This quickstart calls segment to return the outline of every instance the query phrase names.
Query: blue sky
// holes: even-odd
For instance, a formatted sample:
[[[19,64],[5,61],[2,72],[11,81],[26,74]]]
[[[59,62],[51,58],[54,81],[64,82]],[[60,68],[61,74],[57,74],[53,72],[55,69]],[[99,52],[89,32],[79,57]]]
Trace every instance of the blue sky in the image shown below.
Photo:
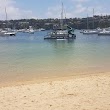
[[[7,11],[8,17],[8,19],[12,19],[35,18],[60,18],[61,8],[61,2],[65,3],[64,4],[65,15],[67,18],[80,17],[86,17],[87,15],[92,16],[93,8],[94,8],[96,16],[97,15],[106,15],[110,14],[110,7],[109,9],[110,0],[77,0],[0,0],[0,19],[5,19],[5,6]]]

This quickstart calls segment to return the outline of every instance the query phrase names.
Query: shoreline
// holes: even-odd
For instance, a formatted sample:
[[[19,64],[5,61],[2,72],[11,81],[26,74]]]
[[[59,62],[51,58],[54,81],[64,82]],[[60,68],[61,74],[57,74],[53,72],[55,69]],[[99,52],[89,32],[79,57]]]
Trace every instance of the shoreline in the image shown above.
[[[74,76],[68,77],[64,77],[59,79],[51,80],[47,80],[43,82],[35,83],[31,83],[13,86],[4,87],[0,88],[0,109],[3,110],[108,110],[110,107],[110,72],[106,73],[94,74],[88,75]]]
[[[59,81],[71,80],[72,79],[81,78],[93,76],[100,76],[109,75],[110,73],[110,72],[100,72],[98,73],[83,73],[79,74],[79,73],[75,75],[68,75],[60,76],[46,77],[37,78],[29,80],[21,81],[14,81],[10,83],[8,82],[4,83],[6,82],[0,84],[0,88],[8,87],[12,87],[15,86],[13,87],[24,85],[35,84],[39,84],[48,82]]]
[[[83,73],[79,74],[79,73],[75,75],[67,75],[61,76],[47,77],[36,78],[31,80],[20,81],[16,81],[9,83],[0,84],[0,88],[5,87],[13,87],[14,85],[14,87],[23,85],[36,84],[40,84],[48,82],[59,81],[71,80],[72,79],[81,78],[93,76],[100,76],[109,75],[110,73],[110,72],[102,72],[98,73]]]
[[[29,82],[26,84],[17,85],[5,87],[1,87],[0,90],[0,109],[3,110],[109,110],[110,106],[110,72],[107,73],[93,74],[86,75],[88,74],[83,75],[66,77],[56,79],[56,77],[54,80],[52,79],[44,81],[38,82]]]

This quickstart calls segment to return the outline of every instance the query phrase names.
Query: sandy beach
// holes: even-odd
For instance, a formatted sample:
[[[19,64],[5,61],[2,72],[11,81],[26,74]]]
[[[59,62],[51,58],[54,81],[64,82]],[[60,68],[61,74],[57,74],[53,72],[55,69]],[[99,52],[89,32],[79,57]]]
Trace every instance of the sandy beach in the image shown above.
[[[71,78],[62,78],[58,80],[44,81],[46,82],[30,84],[14,86],[5,87],[1,87],[0,90],[0,110],[110,110],[110,73],[102,73],[98,74],[88,75],[75,76],[71,76]]]

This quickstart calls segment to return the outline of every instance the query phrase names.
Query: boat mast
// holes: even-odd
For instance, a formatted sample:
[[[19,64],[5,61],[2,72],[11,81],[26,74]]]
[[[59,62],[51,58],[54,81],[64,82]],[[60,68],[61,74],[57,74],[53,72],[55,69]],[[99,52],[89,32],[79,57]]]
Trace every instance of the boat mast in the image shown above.
[[[62,31],[63,29],[63,1],[62,3],[62,7],[61,18],[60,22],[61,28]]]
[[[94,8],[93,10],[93,30],[94,28]]]
[[[7,16],[7,11],[5,6],[5,10],[6,18],[6,28],[8,28]]]
[[[88,19],[88,13],[87,15],[87,29],[89,29],[89,27],[88,24],[89,26]]]

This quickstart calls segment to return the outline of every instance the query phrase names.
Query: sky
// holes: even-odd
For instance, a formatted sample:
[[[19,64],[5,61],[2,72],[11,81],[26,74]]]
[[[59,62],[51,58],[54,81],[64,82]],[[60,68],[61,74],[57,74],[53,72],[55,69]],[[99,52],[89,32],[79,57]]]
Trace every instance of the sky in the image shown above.
[[[93,16],[93,8],[94,10],[95,15],[109,15],[110,13],[110,7],[109,9],[110,0],[77,0],[0,0],[0,20],[5,20],[6,18],[6,16],[5,9],[7,13],[7,18],[8,20],[13,19],[28,19],[33,18],[37,19],[54,18],[60,18],[61,14],[61,5],[62,1],[64,5],[64,17],[68,18],[81,17],[79,18],[87,17],[87,13],[89,17],[90,16]]]

